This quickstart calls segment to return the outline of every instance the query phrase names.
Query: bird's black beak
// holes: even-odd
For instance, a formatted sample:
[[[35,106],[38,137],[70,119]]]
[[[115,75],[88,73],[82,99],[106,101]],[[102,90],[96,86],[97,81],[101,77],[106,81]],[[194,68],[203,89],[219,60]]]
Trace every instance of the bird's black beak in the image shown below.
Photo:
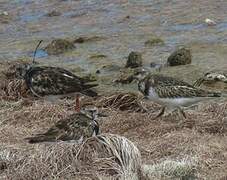
[[[108,115],[101,113],[96,114],[99,116],[97,117],[108,117]]]
[[[194,86],[200,86],[204,81],[204,79],[203,78],[199,78],[198,81],[197,79],[193,85]]]

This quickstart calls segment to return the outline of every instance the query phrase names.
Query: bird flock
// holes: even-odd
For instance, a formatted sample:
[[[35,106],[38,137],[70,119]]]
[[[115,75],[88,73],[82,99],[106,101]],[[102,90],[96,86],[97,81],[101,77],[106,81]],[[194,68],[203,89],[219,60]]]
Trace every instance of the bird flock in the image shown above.
[[[40,66],[35,63],[35,57],[36,51],[41,42],[40,41],[34,53],[34,57],[31,64],[20,64],[16,69],[17,78],[20,78],[24,80],[28,88],[32,93],[35,96],[39,98],[47,97],[72,96],[76,94],[76,107],[77,111],[64,119],[62,119],[52,126],[44,133],[35,135],[34,137],[24,138],[30,143],[50,142],[61,141],[73,141],[82,142],[87,138],[99,134],[99,128],[98,117],[103,115],[99,113],[97,108],[81,109],[79,96],[81,94],[92,97],[97,96],[97,92],[91,88],[98,86],[99,85],[92,80],[84,79],[67,70],[60,67],[44,66]],[[206,73],[204,77],[197,80],[194,85],[185,82],[172,77],[165,76],[160,73],[154,73],[152,74],[146,71],[142,71],[137,74],[138,85],[138,89],[144,96],[147,99],[162,105],[162,109],[155,118],[157,118],[165,114],[165,109],[173,110],[177,109],[183,115],[183,119],[187,117],[183,109],[201,101],[224,96],[223,93],[205,90],[198,87],[203,81],[216,80],[227,80],[227,76],[213,73]]]

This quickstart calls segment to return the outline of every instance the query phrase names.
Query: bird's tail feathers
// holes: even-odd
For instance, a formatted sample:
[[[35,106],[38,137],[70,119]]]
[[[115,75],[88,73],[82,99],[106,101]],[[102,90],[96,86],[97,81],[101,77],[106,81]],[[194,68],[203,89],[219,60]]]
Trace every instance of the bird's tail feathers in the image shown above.
[[[98,84],[84,84],[84,89],[90,89],[90,88],[98,86]]]
[[[88,90],[84,90],[82,93],[82,94],[92,97],[98,96],[98,93],[91,89],[86,89]]]
[[[25,140],[29,141],[27,142],[33,144],[34,143],[38,143],[48,141],[50,142],[54,140],[50,137],[44,136],[45,135],[40,135],[38,136],[25,138]]]

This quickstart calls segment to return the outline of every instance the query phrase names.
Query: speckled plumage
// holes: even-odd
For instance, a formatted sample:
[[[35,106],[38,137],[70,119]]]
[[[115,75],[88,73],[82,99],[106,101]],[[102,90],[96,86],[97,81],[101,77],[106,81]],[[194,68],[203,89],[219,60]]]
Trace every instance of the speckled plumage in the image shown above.
[[[99,131],[99,125],[94,117],[93,117],[87,113],[83,112],[78,112],[80,113],[75,113],[68,116],[67,118],[59,120],[59,121],[46,132],[42,134],[37,134],[36,136],[27,138],[25,139],[30,143],[48,142],[63,141],[67,141],[74,140],[78,141],[83,140],[93,135],[97,135]]]
[[[170,77],[164,76],[160,74],[152,74],[154,75],[149,75],[147,76],[138,83],[138,89],[147,97],[153,101],[154,101],[162,105],[167,106],[173,108],[178,108],[183,112],[180,108],[180,107],[184,107],[189,106],[206,98],[219,97],[221,96],[221,93],[208,91],[201,89],[195,87],[183,81]]]
[[[203,77],[198,79],[194,84],[195,86],[199,86],[204,82],[209,83],[213,83],[220,82],[227,83],[227,72],[225,71],[214,71],[216,70],[205,73]]]
[[[54,95],[60,95],[77,92],[90,96],[95,96],[98,94],[94,91],[89,89],[96,86],[99,84],[88,84],[92,82],[79,77],[69,71],[66,70],[62,68],[57,67],[43,66],[32,66],[28,68],[27,67],[26,71],[23,76],[28,87],[32,92],[33,94],[37,96]]]
[[[197,88],[183,81],[174,78],[156,74],[155,75],[151,75],[144,78],[139,84],[143,82],[145,84],[145,88],[143,91],[139,86],[139,90],[146,96],[149,96],[149,91],[151,87],[154,89],[157,94],[159,98],[184,98],[203,97],[220,97],[221,95],[220,93],[212,92]]]

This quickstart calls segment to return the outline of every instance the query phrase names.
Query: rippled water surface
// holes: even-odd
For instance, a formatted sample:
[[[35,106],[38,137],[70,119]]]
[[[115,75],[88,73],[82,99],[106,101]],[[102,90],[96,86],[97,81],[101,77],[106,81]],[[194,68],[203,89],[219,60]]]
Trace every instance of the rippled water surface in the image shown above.
[[[192,65],[181,67],[171,68],[165,71],[174,75],[182,74],[182,78],[191,80],[203,72],[213,68],[222,69],[227,67],[227,17],[226,13],[227,5],[227,1],[223,0],[210,0],[206,1],[202,0],[193,1],[179,0],[143,0],[139,1],[133,0],[70,0],[0,0],[1,11],[8,11],[10,19],[8,23],[0,23],[0,60],[13,60],[25,57],[31,57],[34,49],[39,40],[44,40],[42,47],[49,43],[56,38],[64,38],[71,39],[81,36],[98,36],[103,37],[98,41],[93,41],[88,43],[76,44],[76,49],[70,52],[57,56],[49,56],[40,49],[37,54],[37,61],[60,66],[72,67],[71,65],[79,66],[85,72],[94,72],[102,66],[106,64],[116,64],[120,66],[124,66],[128,54],[133,50],[143,52],[144,66],[148,66],[152,62],[165,63],[168,56],[176,47],[183,46],[189,47],[192,51],[193,59]],[[149,47],[145,46],[144,42],[155,36],[163,39],[166,44]],[[206,17],[212,19],[218,24],[215,26],[208,26],[205,22]],[[59,16],[48,17],[46,14],[54,10],[60,12]],[[90,58],[98,54],[106,55],[104,58]]]

